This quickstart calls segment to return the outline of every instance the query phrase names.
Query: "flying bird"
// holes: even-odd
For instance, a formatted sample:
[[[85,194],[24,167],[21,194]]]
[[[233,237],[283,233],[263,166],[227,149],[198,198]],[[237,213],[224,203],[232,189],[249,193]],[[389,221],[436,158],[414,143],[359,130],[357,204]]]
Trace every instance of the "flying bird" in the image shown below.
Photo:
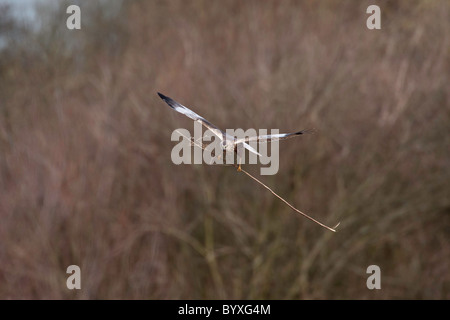
[[[239,151],[243,149],[237,146],[242,146],[251,152],[260,155],[260,154],[246,142],[253,142],[251,141],[264,142],[282,140],[298,136],[303,134],[312,132],[312,130],[304,130],[292,133],[252,136],[239,139],[226,133],[210,122],[196,113],[172,99],[158,92],[158,95],[172,108],[176,111],[183,114],[191,119],[200,123],[214,133],[221,141],[222,149],[227,152],[232,151],[237,153],[240,158]],[[243,172],[265,188],[296,212],[325,228],[336,233],[336,228],[338,227],[339,223],[332,228],[322,223],[296,208],[276,193],[270,188],[262,182],[243,169],[241,169],[241,163],[238,165],[232,165],[238,168],[238,170]],[[203,144],[199,144],[195,140],[191,140],[191,143],[201,148],[204,148]]]
[[[254,136],[242,138],[239,139],[226,133],[210,122],[193,111],[177,102],[171,98],[164,95],[158,92],[159,97],[167,103],[171,108],[180,113],[183,114],[191,119],[200,123],[216,135],[221,141],[221,146],[224,151],[229,152],[236,152],[241,160],[243,149],[238,147],[241,146],[253,153],[262,156],[252,147],[247,143],[255,141],[259,143],[264,142],[268,142],[288,139],[290,138],[299,136],[306,133],[311,133],[313,130],[304,130],[292,133],[275,134]],[[241,164],[239,162],[238,171],[241,171]]]

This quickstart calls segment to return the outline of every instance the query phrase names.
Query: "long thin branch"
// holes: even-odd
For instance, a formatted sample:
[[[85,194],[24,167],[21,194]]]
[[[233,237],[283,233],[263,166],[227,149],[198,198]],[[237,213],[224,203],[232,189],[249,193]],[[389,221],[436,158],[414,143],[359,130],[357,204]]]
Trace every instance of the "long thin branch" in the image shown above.
[[[289,206],[292,209],[298,213],[318,224],[323,227],[333,232],[336,232],[336,228],[338,227],[340,223],[338,223],[335,227],[331,228],[332,227],[327,226],[311,217],[308,215],[297,209],[284,199],[276,193],[269,187],[252,175],[243,169],[241,168],[240,170],[267,189],[274,195],[279,199]],[[235,165],[233,166],[237,167],[239,166]]]

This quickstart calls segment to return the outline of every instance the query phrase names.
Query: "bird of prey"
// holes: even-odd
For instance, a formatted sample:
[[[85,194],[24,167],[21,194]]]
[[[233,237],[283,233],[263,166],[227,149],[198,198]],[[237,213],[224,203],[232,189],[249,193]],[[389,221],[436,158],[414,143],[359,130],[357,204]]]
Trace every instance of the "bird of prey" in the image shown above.
[[[165,101],[171,108],[180,113],[183,114],[191,119],[200,123],[215,134],[220,140],[222,149],[227,152],[236,152],[241,160],[243,149],[237,147],[243,147],[253,153],[261,156],[255,149],[248,144],[248,142],[269,142],[287,139],[311,132],[311,130],[304,130],[292,133],[275,134],[246,137],[239,139],[226,133],[210,122],[193,111],[182,105],[171,98],[164,95],[158,92],[159,97]],[[241,171],[241,165],[239,162],[238,171]]]
[[[176,111],[185,115],[191,119],[200,123],[211,131],[221,140],[221,148],[226,152],[237,152],[239,157],[239,150],[243,150],[237,146],[242,146],[251,152],[260,155],[255,149],[250,146],[247,142],[257,141],[258,142],[264,142],[282,140],[308,133],[313,130],[304,130],[292,133],[265,135],[254,136],[238,139],[236,137],[232,136],[221,130],[210,122],[191,110],[170,98],[158,92],[158,95],[172,108]],[[243,169],[241,169],[241,164],[238,165],[232,165],[238,168],[238,170],[243,172],[265,188],[296,212],[325,228],[336,233],[336,228],[338,227],[339,223],[332,228],[322,223],[296,208],[276,193],[270,188],[262,182]],[[205,148],[202,144],[197,143],[195,140],[191,140],[191,143],[200,147]]]

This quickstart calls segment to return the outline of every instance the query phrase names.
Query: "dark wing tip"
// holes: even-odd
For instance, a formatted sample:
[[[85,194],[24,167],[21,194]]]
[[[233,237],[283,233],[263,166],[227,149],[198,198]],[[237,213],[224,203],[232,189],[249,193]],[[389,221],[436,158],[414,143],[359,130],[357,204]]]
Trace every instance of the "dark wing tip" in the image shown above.
[[[306,130],[302,130],[298,132],[294,133],[295,135],[308,134],[313,134],[317,131],[314,129],[304,129]]]
[[[177,106],[177,102],[176,102],[172,99],[171,98],[164,95],[159,92],[157,92],[160,98],[164,100],[170,107],[175,108]]]

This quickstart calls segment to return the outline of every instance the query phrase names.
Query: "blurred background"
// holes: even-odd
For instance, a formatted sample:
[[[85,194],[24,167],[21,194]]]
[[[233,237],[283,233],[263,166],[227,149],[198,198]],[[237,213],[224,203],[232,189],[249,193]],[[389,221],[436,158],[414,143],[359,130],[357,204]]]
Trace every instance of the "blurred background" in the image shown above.
[[[450,86],[450,2],[445,0],[389,1],[205,1],[2,1],[0,8],[0,299],[450,299]],[[221,128],[275,128],[284,133],[314,127],[317,133],[280,143],[280,169],[277,175],[259,177],[259,166],[248,165],[244,167],[301,210],[329,225],[341,223],[335,235],[297,214],[262,187],[234,168],[203,165],[174,165],[171,160],[171,132],[178,127],[193,130],[193,121],[173,111],[156,95],[158,90],[198,112]],[[72,3],[81,7],[81,30],[68,30],[66,7]],[[368,30],[366,8],[373,3],[381,7],[381,30]],[[81,290],[66,289],[67,267],[74,264],[81,267]],[[381,290],[367,290],[367,266],[378,265],[381,269]]]

